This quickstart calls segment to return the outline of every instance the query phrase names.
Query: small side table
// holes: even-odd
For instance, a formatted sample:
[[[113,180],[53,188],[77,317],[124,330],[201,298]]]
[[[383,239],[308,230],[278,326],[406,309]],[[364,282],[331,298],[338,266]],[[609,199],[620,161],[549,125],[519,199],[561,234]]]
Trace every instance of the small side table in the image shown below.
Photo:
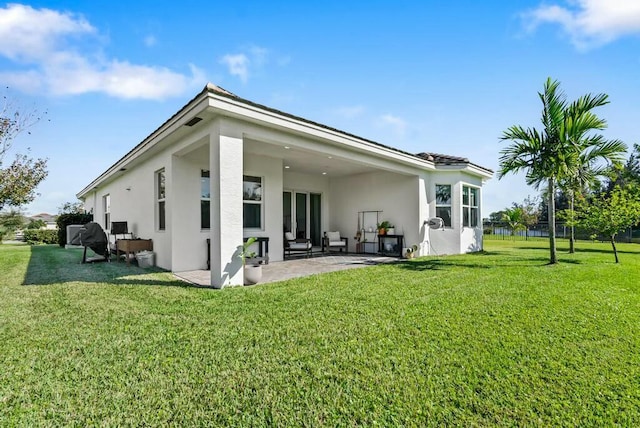
[[[153,249],[153,243],[151,239],[120,239],[116,241],[116,251],[117,259],[119,260],[120,253],[122,252],[126,255],[126,259],[128,266],[130,263],[130,254],[146,250],[151,252]]]
[[[402,257],[402,252],[404,239],[404,235],[378,235],[378,248],[379,254],[389,256]]]

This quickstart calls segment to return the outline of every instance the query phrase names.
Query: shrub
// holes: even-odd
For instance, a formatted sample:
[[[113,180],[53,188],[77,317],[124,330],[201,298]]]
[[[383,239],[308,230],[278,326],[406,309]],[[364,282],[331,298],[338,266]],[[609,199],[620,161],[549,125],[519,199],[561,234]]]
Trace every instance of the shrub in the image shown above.
[[[24,232],[24,239],[26,243],[31,244],[54,244],[58,242],[58,231],[54,230],[26,229]]]
[[[57,243],[63,248],[67,243],[66,238],[66,227],[69,225],[83,225],[89,222],[93,221],[93,214],[71,213],[65,213],[58,216],[57,221],[58,230],[57,233]]]

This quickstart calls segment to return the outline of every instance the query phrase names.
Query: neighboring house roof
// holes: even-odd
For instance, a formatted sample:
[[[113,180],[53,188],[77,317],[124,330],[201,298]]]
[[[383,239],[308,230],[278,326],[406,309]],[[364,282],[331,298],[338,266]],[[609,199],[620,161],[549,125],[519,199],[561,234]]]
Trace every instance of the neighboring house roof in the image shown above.
[[[469,162],[466,158],[430,153],[424,153],[414,154],[389,146],[307,119],[242,98],[225,89],[209,82],[201,91],[141,142],[133,148],[81,191],[76,195],[80,198],[95,186],[115,172],[119,170],[124,161],[134,156],[165,130],[171,126],[173,122],[184,116],[199,102],[210,94],[214,94],[248,106],[301,122],[376,146],[423,162],[430,162],[434,165],[470,166],[484,176],[489,177],[493,175],[493,170]]]
[[[45,222],[46,223],[55,223],[57,218],[57,216],[55,215],[51,215],[47,213],[40,213],[35,215],[28,217],[28,219],[33,220],[41,220]]]
[[[476,167],[484,170],[488,172],[493,173],[493,171],[489,169],[476,164],[470,162],[468,158],[447,155],[436,153],[422,152],[415,155],[420,158],[431,161],[438,165],[472,165]]]

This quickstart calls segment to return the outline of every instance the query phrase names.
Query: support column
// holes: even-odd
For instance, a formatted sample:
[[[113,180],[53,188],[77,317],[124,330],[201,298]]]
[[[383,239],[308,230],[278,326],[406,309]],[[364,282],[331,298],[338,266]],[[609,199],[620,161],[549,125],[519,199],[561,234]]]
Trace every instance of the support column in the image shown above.
[[[244,280],[242,261],[238,255],[238,248],[243,242],[243,144],[242,137],[222,135],[217,129],[210,136],[210,153],[211,223],[211,285],[218,288],[230,285],[242,285]]]
[[[173,154],[171,158],[170,176],[166,180],[172,184],[171,203],[171,222],[166,231],[171,235],[171,265],[174,272],[193,270],[202,268],[200,259],[204,242],[197,242],[193,230],[199,230],[200,225],[199,194],[199,188],[194,190],[198,168],[181,156]]]

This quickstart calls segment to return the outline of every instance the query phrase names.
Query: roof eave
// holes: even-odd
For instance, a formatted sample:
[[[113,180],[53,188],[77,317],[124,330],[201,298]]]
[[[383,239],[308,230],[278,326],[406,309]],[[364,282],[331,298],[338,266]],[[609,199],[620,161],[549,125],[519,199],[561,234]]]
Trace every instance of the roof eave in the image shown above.
[[[185,123],[199,112],[208,106],[208,103],[201,106],[202,108],[198,109],[198,105],[206,101],[208,92],[212,89],[207,85],[204,89],[154,131],[94,180],[79,192],[76,195],[78,199],[83,199],[87,194],[112,177],[130,162],[151,148],[168,133]],[[188,114],[194,112],[193,116]]]

